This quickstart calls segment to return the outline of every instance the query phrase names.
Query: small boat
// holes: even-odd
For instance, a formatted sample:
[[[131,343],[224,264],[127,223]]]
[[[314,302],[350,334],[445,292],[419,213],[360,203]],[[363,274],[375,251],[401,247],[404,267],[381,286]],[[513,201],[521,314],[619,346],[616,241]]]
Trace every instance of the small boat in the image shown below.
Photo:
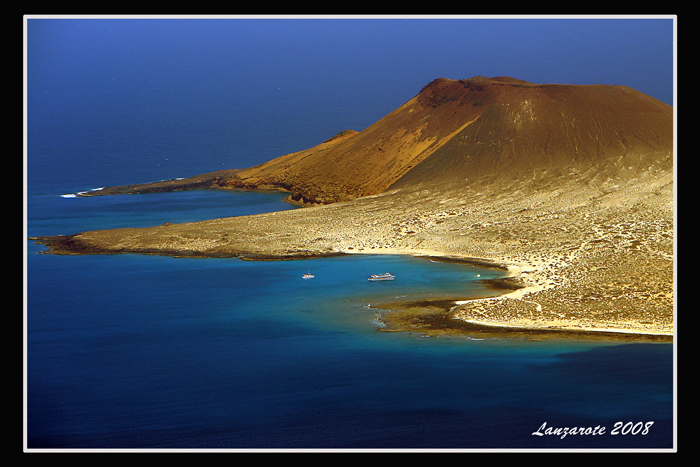
[[[304,279],[311,279],[315,277],[310,271],[310,268],[307,267],[307,273],[304,273],[302,277]]]
[[[394,276],[387,272],[387,273],[381,274],[379,275],[373,274],[367,279],[370,281],[381,281],[394,280],[396,276]]]

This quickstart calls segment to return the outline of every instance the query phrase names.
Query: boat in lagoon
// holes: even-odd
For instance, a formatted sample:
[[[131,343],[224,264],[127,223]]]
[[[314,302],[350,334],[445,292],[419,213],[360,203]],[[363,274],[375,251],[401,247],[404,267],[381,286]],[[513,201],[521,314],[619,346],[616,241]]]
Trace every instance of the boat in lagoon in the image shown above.
[[[387,272],[386,273],[378,275],[377,274],[373,274],[367,279],[370,281],[385,281],[394,280],[395,276]]]
[[[304,273],[302,277],[304,279],[311,279],[315,277],[310,271],[310,269],[307,265],[307,273]]]

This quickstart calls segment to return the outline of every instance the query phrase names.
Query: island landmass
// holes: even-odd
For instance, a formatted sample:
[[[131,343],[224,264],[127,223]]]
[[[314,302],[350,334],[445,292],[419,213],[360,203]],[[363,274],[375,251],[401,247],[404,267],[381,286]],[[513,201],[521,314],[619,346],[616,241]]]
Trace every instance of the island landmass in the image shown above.
[[[428,334],[517,332],[529,335],[568,335],[672,341],[674,330],[674,132],[672,107],[625,86],[536,84],[505,77],[476,77],[465,80],[435,79],[409,101],[363,131],[347,130],[308,150],[292,153],[248,169],[229,169],[182,179],[82,192],[81,197],[198,189],[285,191],[289,201],[307,208],[189,223],[92,231],[65,236],[33,237],[53,254],[108,254],[133,253],[196,257],[234,257],[251,260],[282,260],[349,254],[401,254],[470,262],[507,271],[507,278],[493,283],[494,292],[483,297],[457,297],[439,302],[423,301],[381,304],[384,331],[415,331]]]

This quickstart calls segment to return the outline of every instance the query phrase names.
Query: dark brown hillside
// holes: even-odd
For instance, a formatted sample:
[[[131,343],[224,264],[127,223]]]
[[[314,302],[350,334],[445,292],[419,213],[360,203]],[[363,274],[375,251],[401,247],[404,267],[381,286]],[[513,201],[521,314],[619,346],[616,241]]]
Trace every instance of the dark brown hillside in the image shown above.
[[[479,78],[450,83],[453,88],[461,84],[482,95],[483,109],[478,118],[444,144],[394,184],[395,188],[419,183],[455,180],[473,180],[495,174],[512,178],[532,176],[532,171],[558,173],[573,168],[584,169],[595,166],[615,173],[615,168],[642,170],[653,164],[664,164],[670,169],[673,141],[673,120],[672,107],[627,87],[617,86],[539,85],[511,80]]]

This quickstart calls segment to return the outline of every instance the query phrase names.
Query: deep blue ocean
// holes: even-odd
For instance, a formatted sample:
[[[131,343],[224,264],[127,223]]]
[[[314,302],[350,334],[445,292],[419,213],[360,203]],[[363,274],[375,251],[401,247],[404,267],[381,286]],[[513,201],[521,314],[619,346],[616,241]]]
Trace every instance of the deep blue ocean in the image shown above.
[[[464,337],[424,337],[419,334],[380,332],[373,303],[409,298],[467,296],[484,288],[473,276],[496,277],[500,272],[410,257],[348,256],[306,261],[252,262],[235,259],[191,259],[138,255],[60,256],[40,253],[46,249],[26,240],[26,447],[31,449],[92,448],[119,449],[271,448],[410,449],[672,448],[674,444],[674,350],[672,344]],[[218,169],[249,166],[320,142],[345,128],[362,129],[412,97],[411,93],[391,97],[370,107],[346,101],[342,109],[328,108],[329,94],[316,95],[325,106],[315,110],[313,99],[285,97],[281,94],[294,77],[243,84],[237,76],[255,76],[254,64],[241,58],[224,62],[215,53],[240,42],[224,40],[225,27],[218,26],[197,37],[194,25],[186,30],[190,45],[207,44],[190,67],[166,36],[179,28],[148,28],[148,40],[138,40],[122,23],[86,23],[66,29],[64,24],[30,25],[27,95],[26,236],[67,234],[96,229],[156,225],[292,209],[279,194],[206,191],[76,198],[61,196],[101,187],[189,176]],[[604,435],[533,436],[545,423],[547,427],[606,427]],[[322,112],[351,115],[355,122],[339,127]],[[394,282],[370,283],[367,276],[388,271],[398,276]],[[317,128],[299,118],[321,111]],[[310,281],[300,277],[309,270],[316,276]],[[611,433],[619,421],[622,433]]]

